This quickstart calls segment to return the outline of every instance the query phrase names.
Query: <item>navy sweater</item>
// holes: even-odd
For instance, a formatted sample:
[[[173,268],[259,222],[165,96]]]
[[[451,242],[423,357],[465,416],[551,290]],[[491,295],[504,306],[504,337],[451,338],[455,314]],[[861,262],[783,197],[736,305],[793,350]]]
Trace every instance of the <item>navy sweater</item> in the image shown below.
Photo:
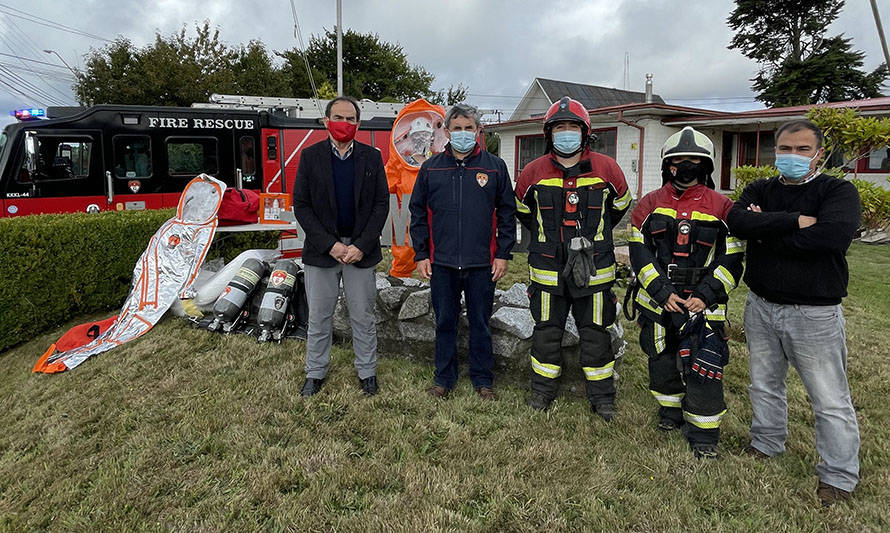
[[[337,210],[337,225],[339,237],[351,237],[354,229],[355,221],[355,166],[353,154],[343,161],[332,152],[331,154],[333,177]]]

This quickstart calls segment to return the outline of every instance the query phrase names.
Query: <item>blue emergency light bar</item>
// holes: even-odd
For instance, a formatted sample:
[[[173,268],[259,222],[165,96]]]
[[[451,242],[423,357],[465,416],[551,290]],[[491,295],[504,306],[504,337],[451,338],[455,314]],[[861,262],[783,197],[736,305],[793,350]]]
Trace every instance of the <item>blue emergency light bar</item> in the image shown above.
[[[45,110],[40,108],[25,108],[27,109],[22,109],[10,111],[10,115],[21,121],[36,120],[40,119],[41,117],[45,117]]]

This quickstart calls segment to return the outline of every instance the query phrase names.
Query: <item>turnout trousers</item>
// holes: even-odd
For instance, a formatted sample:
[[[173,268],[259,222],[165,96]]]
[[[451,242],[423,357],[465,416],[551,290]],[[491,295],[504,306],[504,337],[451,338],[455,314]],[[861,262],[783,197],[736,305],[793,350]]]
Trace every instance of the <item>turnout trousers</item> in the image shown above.
[[[659,417],[670,419],[681,427],[690,444],[717,444],[719,437],[719,425],[726,410],[722,380],[700,378],[688,370],[689,362],[683,363],[678,354],[678,327],[672,323],[671,314],[665,313],[657,322],[646,316],[641,316],[639,320],[641,349],[648,355],[649,389],[659,405]],[[710,327],[726,342],[722,322],[709,322]]]
[[[580,340],[579,349],[581,366],[586,378],[586,396],[592,405],[614,403],[615,394],[614,375],[614,357],[611,345],[611,335],[606,328],[614,322],[616,317],[615,297],[610,288],[584,296],[573,296],[562,290],[551,292],[532,282],[529,292],[531,312],[535,321],[531,354],[532,371],[531,390],[551,401],[557,395],[563,363],[562,341],[568,314],[571,310],[576,323]]]

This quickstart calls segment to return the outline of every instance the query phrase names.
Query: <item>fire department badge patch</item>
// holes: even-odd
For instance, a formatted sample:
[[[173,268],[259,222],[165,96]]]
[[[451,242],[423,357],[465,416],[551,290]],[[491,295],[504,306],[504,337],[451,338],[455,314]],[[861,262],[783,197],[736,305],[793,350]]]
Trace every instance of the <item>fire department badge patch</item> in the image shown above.
[[[480,187],[483,187],[487,184],[488,180],[488,175],[480,172],[476,176],[476,180]]]
[[[179,236],[174,234],[175,235],[171,235],[168,239],[168,247],[173,248],[177,246],[181,243],[181,239]]]
[[[273,286],[277,286],[284,282],[287,276],[286,272],[282,270],[275,270],[270,276],[270,282]]]
[[[138,180],[131,180],[129,181],[128,182],[128,186],[130,190],[134,193],[138,193],[141,188],[141,182]]]

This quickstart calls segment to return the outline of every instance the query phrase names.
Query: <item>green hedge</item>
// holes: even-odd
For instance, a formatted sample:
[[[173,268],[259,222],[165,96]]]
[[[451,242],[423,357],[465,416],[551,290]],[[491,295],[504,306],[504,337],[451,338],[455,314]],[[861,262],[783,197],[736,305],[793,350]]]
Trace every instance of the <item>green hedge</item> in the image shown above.
[[[152,236],[162,224],[174,214],[174,209],[162,210],[44,215],[0,219],[0,351],[10,347],[80,315],[106,310],[111,312],[119,308],[129,291],[134,266]],[[230,259],[245,249],[274,247],[278,233],[265,232],[246,234],[217,234],[207,259],[222,256]]]

